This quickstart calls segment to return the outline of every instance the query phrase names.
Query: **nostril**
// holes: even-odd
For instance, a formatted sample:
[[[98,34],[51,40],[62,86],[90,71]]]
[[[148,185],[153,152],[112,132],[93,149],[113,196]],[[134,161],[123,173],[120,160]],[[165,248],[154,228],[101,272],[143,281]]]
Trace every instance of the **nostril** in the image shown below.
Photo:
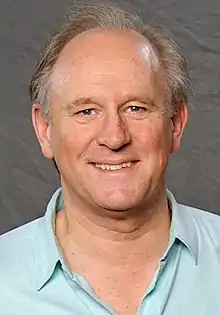
[[[126,127],[118,115],[118,114],[113,115],[115,116],[108,117],[104,120],[103,121],[102,129],[100,131],[97,138],[97,141],[99,145],[108,147],[109,149],[117,152],[119,151],[129,143],[130,143],[131,139],[130,133],[128,131]]]

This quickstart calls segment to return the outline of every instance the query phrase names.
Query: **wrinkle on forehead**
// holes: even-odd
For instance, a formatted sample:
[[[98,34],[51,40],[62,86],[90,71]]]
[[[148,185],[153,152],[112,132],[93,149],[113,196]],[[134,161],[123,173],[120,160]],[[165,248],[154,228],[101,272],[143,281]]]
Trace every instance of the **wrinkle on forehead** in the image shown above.
[[[91,64],[100,59],[106,58],[106,64],[110,65],[111,69],[111,63],[118,62],[123,63],[126,59],[135,60],[133,61],[141,60],[146,61],[146,65],[154,72],[159,71],[160,67],[159,59],[151,44],[147,40],[144,36],[132,30],[121,30],[115,31],[107,30],[93,29],[84,32],[78,35],[69,42],[63,49],[55,65],[52,73],[53,89],[56,89],[66,84],[69,78],[74,73],[74,67],[86,61],[88,64],[91,58]],[[114,73],[113,71],[104,69],[100,72],[99,70],[94,68],[93,75],[109,75]],[[118,52],[115,58],[110,55],[113,50],[113,56],[117,50]],[[109,41],[111,41],[109,45],[110,49],[106,49]]]

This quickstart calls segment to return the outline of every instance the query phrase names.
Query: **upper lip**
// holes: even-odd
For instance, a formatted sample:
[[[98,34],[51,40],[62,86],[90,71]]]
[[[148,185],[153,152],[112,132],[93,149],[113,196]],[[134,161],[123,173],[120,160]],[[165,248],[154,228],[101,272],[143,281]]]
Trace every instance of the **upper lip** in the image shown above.
[[[89,162],[93,164],[98,164],[113,165],[119,165],[125,163],[132,162],[136,162],[139,160],[135,159],[120,159],[116,160],[100,160]]]

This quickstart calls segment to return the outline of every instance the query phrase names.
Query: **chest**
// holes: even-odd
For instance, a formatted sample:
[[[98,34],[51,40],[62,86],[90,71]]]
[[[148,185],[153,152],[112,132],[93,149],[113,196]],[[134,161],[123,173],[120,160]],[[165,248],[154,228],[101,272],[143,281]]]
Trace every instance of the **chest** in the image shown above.
[[[84,271],[84,276],[87,280],[91,286],[95,293],[98,298],[103,301],[113,309],[119,315],[132,315],[137,314],[140,304],[149,287],[151,284],[155,274],[158,267],[159,262],[154,261],[146,265],[141,267],[136,265],[127,267],[128,266],[117,266],[109,268],[105,268],[101,266],[94,266],[89,270]]]

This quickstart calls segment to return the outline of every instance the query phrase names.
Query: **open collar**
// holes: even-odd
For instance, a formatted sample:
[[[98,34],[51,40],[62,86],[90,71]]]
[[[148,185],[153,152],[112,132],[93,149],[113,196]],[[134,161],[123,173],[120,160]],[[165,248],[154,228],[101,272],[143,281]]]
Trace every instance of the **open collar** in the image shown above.
[[[61,258],[59,247],[56,240],[55,233],[55,219],[57,210],[62,207],[62,191],[60,187],[53,195],[48,204],[45,215],[40,219],[38,223],[38,227],[35,236],[34,262],[35,272],[35,281],[37,290],[40,290],[52,276],[58,263],[60,262]]]
[[[53,195],[47,206],[46,213],[38,222],[38,226],[35,235],[34,264],[34,272],[36,285],[36,289],[39,290],[50,280],[58,264],[62,262],[62,256],[57,243],[55,235],[55,222],[56,212],[61,209],[63,204],[62,194],[62,190],[60,187]],[[194,224],[189,212],[182,205],[178,204],[173,195],[168,189],[167,194],[172,213],[171,234],[174,240],[177,239],[185,245],[192,255],[196,264],[198,257],[198,238]]]
[[[170,234],[176,239],[180,241],[185,245],[192,255],[196,264],[197,264],[198,258],[198,237],[197,232],[193,218],[193,216],[190,212],[188,207],[180,204],[178,203],[172,193],[168,190],[167,191],[167,196],[171,207],[172,215],[171,230]]]

